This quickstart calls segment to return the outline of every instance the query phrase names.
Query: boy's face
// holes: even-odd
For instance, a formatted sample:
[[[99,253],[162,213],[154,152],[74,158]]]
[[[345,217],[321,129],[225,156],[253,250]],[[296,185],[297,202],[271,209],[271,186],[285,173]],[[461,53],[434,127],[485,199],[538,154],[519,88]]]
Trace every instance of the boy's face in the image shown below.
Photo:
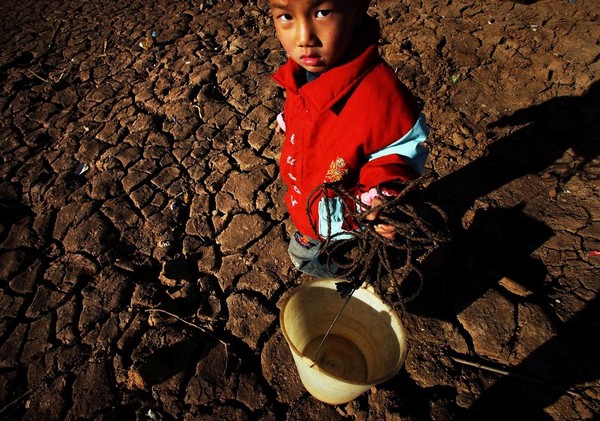
[[[355,30],[366,9],[365,0],[269,0],[277,36],[289,57],[309,72],[319,73],[331,69],[346,51],[352,39]]]

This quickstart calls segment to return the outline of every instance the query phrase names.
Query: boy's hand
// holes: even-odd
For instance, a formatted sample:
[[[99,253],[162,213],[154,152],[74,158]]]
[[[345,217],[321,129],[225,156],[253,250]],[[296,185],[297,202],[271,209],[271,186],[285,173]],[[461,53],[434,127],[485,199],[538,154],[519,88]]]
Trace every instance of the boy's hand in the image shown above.
[[[396,234],[395,229],[393,226],[386,224],[378,224],[374,226],[375,231],[382,236],[387,239],[393,240]],[[378,197],[373,199],[371,205],[373,209],[383,204],[383,201]],[[367,220],[374,221],[377,217],[378,213],[377,209],[366,216]]]

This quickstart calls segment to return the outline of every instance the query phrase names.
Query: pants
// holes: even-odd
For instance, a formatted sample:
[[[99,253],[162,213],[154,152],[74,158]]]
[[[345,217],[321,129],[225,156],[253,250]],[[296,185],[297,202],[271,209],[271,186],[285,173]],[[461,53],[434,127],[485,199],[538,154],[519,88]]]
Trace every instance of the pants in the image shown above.
[[[297,231],[292,237],[289,244],[288,251],[292,262],[297,269],[308,275],[318,278],[334,278],[338,269],[334,264],[328,265],[325,256],[320,254],[321,241],[315,240],[302,235]]]

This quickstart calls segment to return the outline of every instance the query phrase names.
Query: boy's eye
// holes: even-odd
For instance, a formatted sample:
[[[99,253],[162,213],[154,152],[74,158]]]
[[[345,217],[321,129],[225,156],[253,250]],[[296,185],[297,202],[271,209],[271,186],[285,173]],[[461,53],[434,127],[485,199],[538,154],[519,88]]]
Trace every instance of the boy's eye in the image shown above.
[[[291,15],[289,14],[281,14],[283,15],[279,15],[278,18],[280,20],[283,22],[289,22],[293,19]]]
[[[322,18],[328,16],[331,12],[331,10],[319,10],[316,15],[318,19],[319,18]]]

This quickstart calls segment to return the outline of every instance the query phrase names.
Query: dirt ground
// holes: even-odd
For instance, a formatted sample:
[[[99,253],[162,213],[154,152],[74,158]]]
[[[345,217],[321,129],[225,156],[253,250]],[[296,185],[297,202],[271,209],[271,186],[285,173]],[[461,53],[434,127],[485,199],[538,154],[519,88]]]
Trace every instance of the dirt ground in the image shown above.
[[[600,297],[600,28],[598,0],[373,1],[370,13],[382,24],[381,53],[421,101],[432,130],[425,197],[445,210],[454,238],[426,260],[424,289],[401,316],[409,335],[408,356],[401,373],[347,404],[336,406],[321,403],[304,390],[277,320],[282,299],[290,288],[308,279],[292,269],[286,250],[291,227],[283,204],[277,164],[281,139],[273,133],[284,96],[269,76],[286,58],[275,38],[265,1],[140,1],[24,0],[0,3],[0,419],[15,420],[314,420],[597,419],[600,411]]]

